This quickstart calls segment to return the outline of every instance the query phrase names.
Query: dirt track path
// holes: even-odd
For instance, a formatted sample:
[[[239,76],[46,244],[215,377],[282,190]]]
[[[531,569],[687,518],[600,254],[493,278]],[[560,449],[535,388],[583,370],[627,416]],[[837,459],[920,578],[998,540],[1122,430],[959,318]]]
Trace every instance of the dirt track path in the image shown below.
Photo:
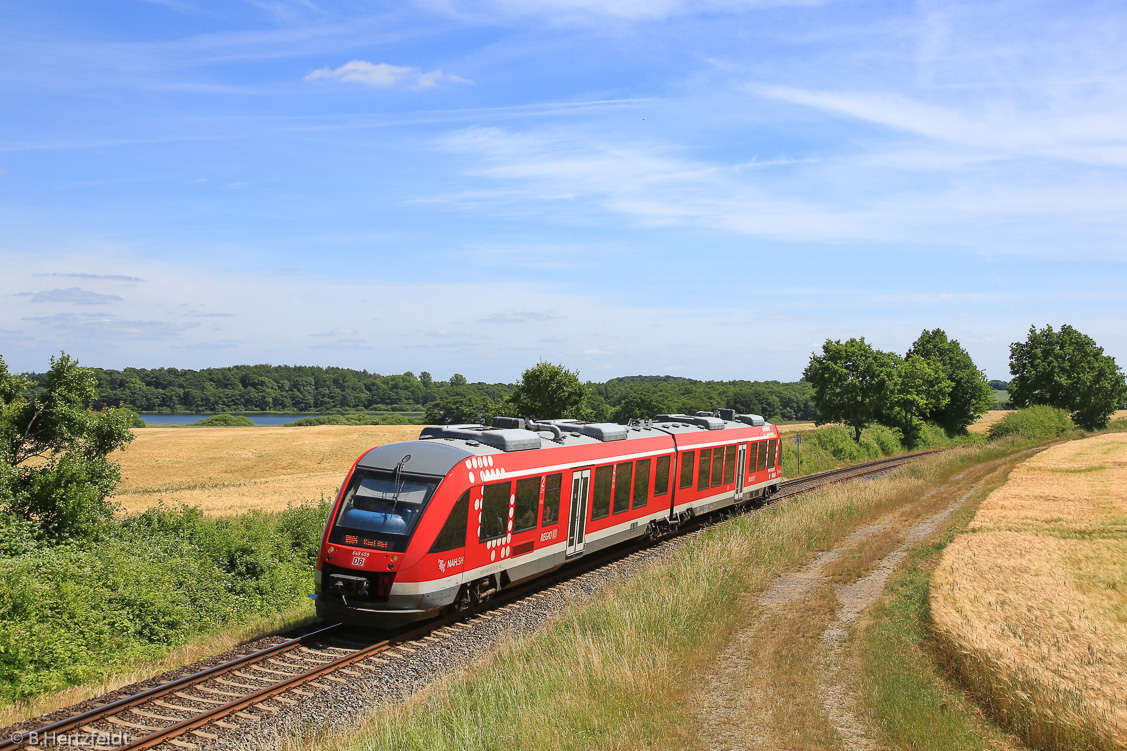
[[[914,546],[935,533],[943,522],[979,489],[975,486],[937,512],[901,529],[895,529],[895,514],[851,533],[840,546],[821,554],[804,569],[778,577],[756,602],[759,612],[749,627],[737,632],[706,679],[699,712],[702,744],[711,749],[794,749],[817,748],[868,751],[882,748],[858,711],[859,699],[848,653],[851,624],[883,594],[889,578]],[[850,583],[835,584],[830,575],[835,565],[880,534],[895,534],[898,545],[880,558],[866,575]]]

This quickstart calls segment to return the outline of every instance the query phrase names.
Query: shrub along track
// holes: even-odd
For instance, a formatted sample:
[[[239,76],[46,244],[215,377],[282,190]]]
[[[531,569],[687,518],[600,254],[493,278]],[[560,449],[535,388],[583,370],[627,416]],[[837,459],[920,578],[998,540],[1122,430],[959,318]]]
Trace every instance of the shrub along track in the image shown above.
[[[78,706],[92,708],[40,727],[34,720],[6,729],[0,751],[85,744],[118,749],[237,747],[253,748],[274,745],[285,736],[352,722],[369,703],[402,698],[480,655],[502,637],[534,629],[567,606],[592,597],[609,583],[656,559],[669,556],[696,533],[690,532],[656,544],[640,543],[624,546],[589,557],[559,573],[505,591],[484,605],[401,632],[385,635],[332,625],[158,684],[134,694],[98,705],[96,700]],[[933,451],[890,458],[785,482],[771,503],[831,484],[884,473]]]

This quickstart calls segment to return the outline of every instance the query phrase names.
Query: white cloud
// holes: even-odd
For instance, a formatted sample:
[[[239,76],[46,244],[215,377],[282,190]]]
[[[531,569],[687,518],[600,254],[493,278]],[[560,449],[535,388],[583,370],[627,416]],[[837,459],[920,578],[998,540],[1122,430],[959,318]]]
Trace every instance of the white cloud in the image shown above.
[[[361,84],[378,88],[404,87],[414,89],[423,89],[432,88],[443,82],[458,83],[473,83],[467,79],[437,70],[424,73],[419,68],[392,65],[387,63],[373,63],[361,60],[353,60],[336,68],[325,67],[317,69],[307,75],[304,80],[335,80]]]

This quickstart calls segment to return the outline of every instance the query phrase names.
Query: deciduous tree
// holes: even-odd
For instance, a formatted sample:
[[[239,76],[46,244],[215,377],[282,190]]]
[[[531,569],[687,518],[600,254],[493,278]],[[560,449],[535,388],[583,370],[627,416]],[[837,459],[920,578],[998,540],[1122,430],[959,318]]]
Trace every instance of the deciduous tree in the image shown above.
[[[953,383],[945,377],[943,366],[913,354],[902,360],[898,358],[893,359],[895,366],[888,405],[889,414],[883,421],[901,429],[906,445],[915,446],[927,417],[943,410],[948,404]]]
[[[828,340],[824,343],[821,355],[813,354],[803,376],[814,388],[814,402],[821,416],[819,423],[841,422],[853,428],[855,441],[860,442],[861,431],[889,408],[895,374],[894,355],[874,348],[862,339],[852,338],[846,341]]]
[[[1026,341],[1013,343],[1010,348],[1010,371],[1013,376],[1009,391],[1011,403],[1016,406],[1044,405],[1067,409],[1078,426],[1091,430],[1105,427],[1110,416],[1127,398],[1127,385],[1123,372],[1093,339],[1068,325],[1063,325],[1058,332],[1049,325],[1039,331],[1032,325]]]
[[[970,356],[956,340],[949,339],[942,329],[924,330],[906,354],[909,360],[914,355],[924,358],[933,368],[939,368],[950,385],[945,403],[941,406],[932,406],[921,418],[936,423],[950,435],[964,434],[968,427],[990,408],[993,402],[993,393],[984,373],[976,367]]]
[[[106,457],[132,439],[130,411],[123,409],[106,409],[96,412],[89,407],[97,394],[97,377],[65,354],[51,360],[51,368],[35,389],[26,379],[9,373],[5,362],[0,357],[0,501],[7,511],[34,522],[51,538],[86,534],[112,515],[112,507],[107,499],[120,480],[119,466]]]
[[[573,418],[582,417],[584,405],[589,393],[589,387],[580,381],[577,372],[571,372],[561,365],[541,362],[535,366],[524,371],[520,381],[508,400],[518,415],[544,419]]]

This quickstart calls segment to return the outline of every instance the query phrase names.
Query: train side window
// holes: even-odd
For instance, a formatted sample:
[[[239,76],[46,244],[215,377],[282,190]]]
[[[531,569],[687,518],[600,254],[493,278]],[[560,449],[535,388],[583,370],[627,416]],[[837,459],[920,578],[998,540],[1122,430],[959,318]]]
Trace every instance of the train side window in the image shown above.
[[[698,471],[697,490],[702,490],[709,487],[711,476],[710,474],[712,449],[702,449],[699,454]]]
[[[559,518],[560,506],[562,473],[547,475],[545,482],[544,500],[541,525],[546,527],[556,524]]]
[[[511,482],[505,481],[484,486],[483,491],[480,532],[479,537],[480,542],[498,538],[505,535],[507,527]]]
[[[758,462],[757,471],[764,471],[767,467],[767,454],[766,447],[761,440],[758,445],[759,452],[758,453]]]
[[[775,468],[776,440],[769,440],[767,447],[767,458],[766,462],[768,468]]]
[[[670,456],[662,456],[657,458],[655,469],[655,484],[654,493],[655,497],[664,495],[668,492],[669,484]]]
[[[695,451],[687,451],[681,453],[681,461],[679,486],[681,489],[690,488],[693,481],[694,455]]]
[[[649,491],[649,483],[651,460],[647,458],[636,462],[632,508],[638,508],[646,505],[648,501]]]
[[[466,490],[454,505],[429,553],[437,553],[450,551],[465,546],[466,538],[470,491]]]
[[[712,470],[712,479],[711,486],[715,487],[721,484],[723,477],[723,469],[725,452],[724,447],[717,447],[713,449]]]
[[[516,481],[515,504],[513,522],[513,534],[536,528],[537,514],[539,503],[540,477],[528,477]]]
[[[609,516],[610,510],[613,466],[596,467],[594,481],[591,519],[596,520]]]
[[[758,457],[758,443],[754,442],[749,442],[748,447],[747,472],[751,474],[756,472]]]
[[[729,484],[735,482],[736,463],[738,446],[727,446],[725,449],[724,461],[723,480],[724,484]]]
[[[633,462],[618,463],[616,470],[613,511],[616,514],[629,510],[633,473]]]

